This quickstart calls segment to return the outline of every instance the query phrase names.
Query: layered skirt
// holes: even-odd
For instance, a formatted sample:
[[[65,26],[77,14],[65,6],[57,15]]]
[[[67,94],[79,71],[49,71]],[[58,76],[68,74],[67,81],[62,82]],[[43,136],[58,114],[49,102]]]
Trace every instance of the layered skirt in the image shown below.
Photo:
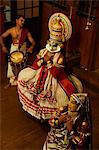
[[[37,118],[38,119],[49,119],[51,116],[56,110],[57,109],[61,107],[66,106],[69,100],[70,95],[75,92],[82,92],[83,88],[81,83],[75,76],[71,75],[67,76],[63,69],[58,72],[59,75],[56,78],[55,74],[57,74],[57,70],[54,68],[49,69],[44,65],[43,64],[40,68],[36,69],[33,67],[28,67],[24,69],[19,73],[18,80],[17,85],[18,83],[18,91],[20,102],[22,103],[23,109],[33,116]],[[54,75],[53,73],[54,71]]]

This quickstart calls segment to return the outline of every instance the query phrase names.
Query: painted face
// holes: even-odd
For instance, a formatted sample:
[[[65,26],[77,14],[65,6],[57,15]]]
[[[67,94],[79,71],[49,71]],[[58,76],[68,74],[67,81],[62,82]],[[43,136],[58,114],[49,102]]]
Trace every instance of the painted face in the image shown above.
[[[54,41],[49,39],[48,44],[46,44],[46,49],[52,53],[59,52],[61,49],[59,45]]]
[[[69,102],[68,105],[68,111],[76,112],[74,111],[76,111],[78,106],[77,107],[77,102],[71,97]]]
[[[21,27],[23,27],[25,20],[23,17],[18,18],[20,19],[16,19],[16,24],[20,26]]]

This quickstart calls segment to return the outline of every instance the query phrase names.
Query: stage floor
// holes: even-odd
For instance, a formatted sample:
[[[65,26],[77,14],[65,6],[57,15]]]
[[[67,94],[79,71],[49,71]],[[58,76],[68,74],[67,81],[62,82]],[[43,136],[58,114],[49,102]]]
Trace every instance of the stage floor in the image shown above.
[[[18,99],[17,90],[17,88],[15,87],[10,87],[7,89],[6,89],[3,87],[7,84],[6,75],[6,64],[2,62],[0,71],[1,77],[0,76],[1,83],[0,81],[1,86],[0,91],[1,95],[0,96],[0,105],[1,109],[0,110],[1,126],[0,130],[1,136],[1,150],[20,150],[18,149],[25,150],[42,150],[42,147],[43,145],[47,134],[48,128],[46,124],[45,125],[40,123],[41,122],[37,120],[32,117],[23,110],[21,105]],[[83,82],[85,92],[88,92],[90,100],[91,107],[90,109],[91,113],[92,127],[92,146],[93,150],[95,150],[99,149],[99,144],[98,140],[99,136],[99,93],[97,89],[93,86],[90,86],[87,82]]]

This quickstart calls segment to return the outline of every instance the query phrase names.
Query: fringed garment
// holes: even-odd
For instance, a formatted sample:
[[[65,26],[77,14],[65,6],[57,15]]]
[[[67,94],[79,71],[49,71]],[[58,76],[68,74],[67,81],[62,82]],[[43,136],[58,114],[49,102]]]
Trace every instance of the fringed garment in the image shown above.
[[[71,75],[67,76],[64,70],[64,66],[61,64],[59,64],[57,63],[61,55],[61,52],[55,53],[53,57],[52,62],[51,64],[42,62],[43,59],[47,53],[47,49],[42,49],[37,56],[37,57],[32,66],[24,69],[19,73],[18,80],[18,91],[20,102],[22,103],[23,107],[23,109],[33,116],[39,119],[43,118],[44,119],[49,119],[53,113],[54,112],[55,112],[57,108],[64,106],[66,106],[69,100],[70,95],[75,92],[82,92],[83,88],[81,83],[75,76]]]

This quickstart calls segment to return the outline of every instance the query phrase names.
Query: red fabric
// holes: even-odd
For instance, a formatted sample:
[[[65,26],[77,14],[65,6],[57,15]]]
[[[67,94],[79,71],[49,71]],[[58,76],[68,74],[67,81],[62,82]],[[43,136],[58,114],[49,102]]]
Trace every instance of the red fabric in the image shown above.
[[[62,87],[66,92],[69,97],[70,97],[70,95],[74,93],[76,90],[76,89],[72,83],[68,78],[68,77],[64,71],[65,70],[61,70],[60,77],[59,75],[58,81]]]
[[[21,36],[19,41],[19,45],[22,45],[24,43],[27,36],[28,31],[29,33],[28,29],[24,28],[23,30],[22,28]]]
[[[50,72],[54,78],[58,78],[60,75],[62,68],[57,67],[53,66],[50,70]]]
[[[36,58],[32,65],[33,69],[37,70],[38,68],[39,70],[40,66],[39,67],[37,63],[39,60],[40,59]]]
[[[42,66],[39,76],[37,83],[38,86],[40,86],[42,77],[43,76],[44,66]]]
[[[70,98],[70,95],[76,91],[76,89],[72,83],[68,78],[68,77],[65,72],[63,68],[61,68],[53,66],[50,70],[50,72],[55,79],[56,77],[58,81],[61,86],[67,94]],[[37,63],[39,59],[37,57],[32,66],[34,69],[38,69],[39,67],[37,64]],[[42,70],[43,72],[44,67],[43,65]],[[41,79],[41,75],[40,73],[40,77]]]
[[[57,78],[58,81],[64,90],[67,94],[69,96],[76,91],[75,87],[74,86],[70,80],[69,81],[68,77],[65,72],[63,68],[61,68],[53,66],[50,70],[51,73],[54,78]]]
[[[44,75],[42,75],[42,80],[40,84],[40,88],[43,89],[47,75],[48,75],[48,68],[44,73]],[[44,72],[44,67],[43,70]]]

